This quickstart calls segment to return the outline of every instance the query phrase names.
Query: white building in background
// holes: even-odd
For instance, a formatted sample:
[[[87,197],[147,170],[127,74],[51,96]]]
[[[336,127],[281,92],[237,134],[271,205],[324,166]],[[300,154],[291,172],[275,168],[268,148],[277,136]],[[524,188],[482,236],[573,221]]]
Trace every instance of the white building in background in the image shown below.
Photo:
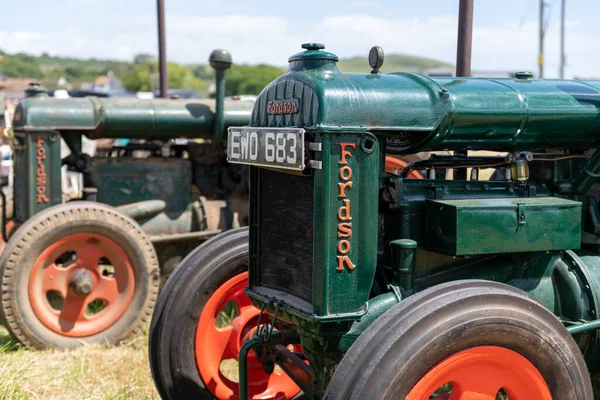
[[[118,78],[114,77],[113,71],[109,71],[107,75],[100,76],[95,80],[90,89],[91,91],[112,95],[118,95],[126,92],[124,87],[122,83]]]

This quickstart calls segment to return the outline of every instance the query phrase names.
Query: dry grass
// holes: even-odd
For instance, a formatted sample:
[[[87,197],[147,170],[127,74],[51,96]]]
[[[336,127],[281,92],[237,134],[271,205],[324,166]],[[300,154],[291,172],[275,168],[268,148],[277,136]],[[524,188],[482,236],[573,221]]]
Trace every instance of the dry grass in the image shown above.
[[[23,349],[12,340],[4,328],[0,326],[0,399],[42,399],[46,400],[63,399],[159,399],[152,380],[147,357],[147,335],[141,336],[123,345],[111,348],[98,346],[81,348],[67,351],[60,350],[32,351]]]

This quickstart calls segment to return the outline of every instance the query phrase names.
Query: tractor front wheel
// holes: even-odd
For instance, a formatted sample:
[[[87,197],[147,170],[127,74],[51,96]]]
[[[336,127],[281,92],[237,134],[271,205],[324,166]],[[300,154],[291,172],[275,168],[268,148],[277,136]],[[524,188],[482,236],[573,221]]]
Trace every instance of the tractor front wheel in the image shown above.
[[[248,228],[239,228],[224,233],[202,244],[186,257],[169,278],[159,297],[152,319],[149,342],[149,356],[153,379],[162,399],[234,399],[239,395],[238,374],[238,354],[245,337],[256,328],[260,311],[252,305],[244,290],[248,283]],[[248,390],[250,399],[273,400],[293,399],[301,390],[280,368],[267,374],[252,352],[248,359]]]
[[[589,375],[582,355],[576,343],[554,315],[526,293],[507,285],[492,282],[471,280],[450,282],[432,287],[401,302],[380,316],[356,341],[344,357],[334,373],[326,394],[327,399],[372,399],[441,400],[493,400],[497,399],[578,400],[593,398]]]
[[[57,205],[39,213],[23,224],[9,240],[0,259],[1,315],[10,333],[26,347],[41,349],[49,347],[69,348],[87,344],[116,344],[140,332],[143,325],[150,317],[152,308],[158,295],[159,269],[156,255],[152,244],[137,223],[110,206],[97,203],[81,201]]]

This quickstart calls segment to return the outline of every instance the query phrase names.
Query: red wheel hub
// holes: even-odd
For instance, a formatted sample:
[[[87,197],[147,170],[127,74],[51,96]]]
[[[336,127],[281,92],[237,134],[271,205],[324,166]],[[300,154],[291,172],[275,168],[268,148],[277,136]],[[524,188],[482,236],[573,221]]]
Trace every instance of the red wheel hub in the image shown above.
[[[553,400],[549,389],[537,368],[527,359],[517,352],[502,347],[490,346],[481,346],[467,349],[456,353],[448,357],[435,366],[420,379],[407,396],[405,400],[428,400],[433,393],[446,383],[452,383],[452,392],[448,395],[439,396],[438,399],[451,400],[495,400],[498,392],[503,389],[511,400]]]
[[[197,367],[203,382],[213,395],[218,399],[226,399],[237,398],[239,391],[238,383],[226,377],[221,371],[221,365],[224,360],[238,359],[239,351],[245,336],[255,328],[260,311],[252,305],[249,298],[243,293],[248,281],[248,272],[237,275],[226,282],[220,288],[212,294],[202,311],[196,331],[195,342],[195,356]],[[290,399],[299,393],[300,389],[283,371],[277,369],[268,375],[251,351],[248,358],[248,391],[250,399],[259,400],[275,399],[279,400]],[[222,310],[230,301],[235,303],[235,315],[227,325],[217,326],[217,320]],[[296,346],[295,351],[300,350],[300,346]]]
[[[120,246],[110,239],[102,235],[85,233],[69,235],[55,242],[46,248],[36,260],[29,279],[29,298],[33,311],[41,322],[49,329],[61,335],[73,337],[83,337],[93,335],[108,329],[123,315],[132,300],[134,291],[134,274],[130,260]]]

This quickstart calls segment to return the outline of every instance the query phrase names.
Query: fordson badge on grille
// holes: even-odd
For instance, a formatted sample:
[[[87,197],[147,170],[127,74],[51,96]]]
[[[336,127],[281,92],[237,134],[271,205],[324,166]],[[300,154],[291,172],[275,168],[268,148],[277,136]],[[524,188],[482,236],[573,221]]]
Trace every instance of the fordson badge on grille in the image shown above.
[[[243,164],[301,171],[305,169],[304,158],[304,129],[298,128],[273,128],[231,127],[228,131],[228,137],[227,158],[229,162]]]
[[[299,113],[299,101],[296,99],[283,99],[281,100],[272,100],[267,103],[267,114],[273,115],[290,114]]]

